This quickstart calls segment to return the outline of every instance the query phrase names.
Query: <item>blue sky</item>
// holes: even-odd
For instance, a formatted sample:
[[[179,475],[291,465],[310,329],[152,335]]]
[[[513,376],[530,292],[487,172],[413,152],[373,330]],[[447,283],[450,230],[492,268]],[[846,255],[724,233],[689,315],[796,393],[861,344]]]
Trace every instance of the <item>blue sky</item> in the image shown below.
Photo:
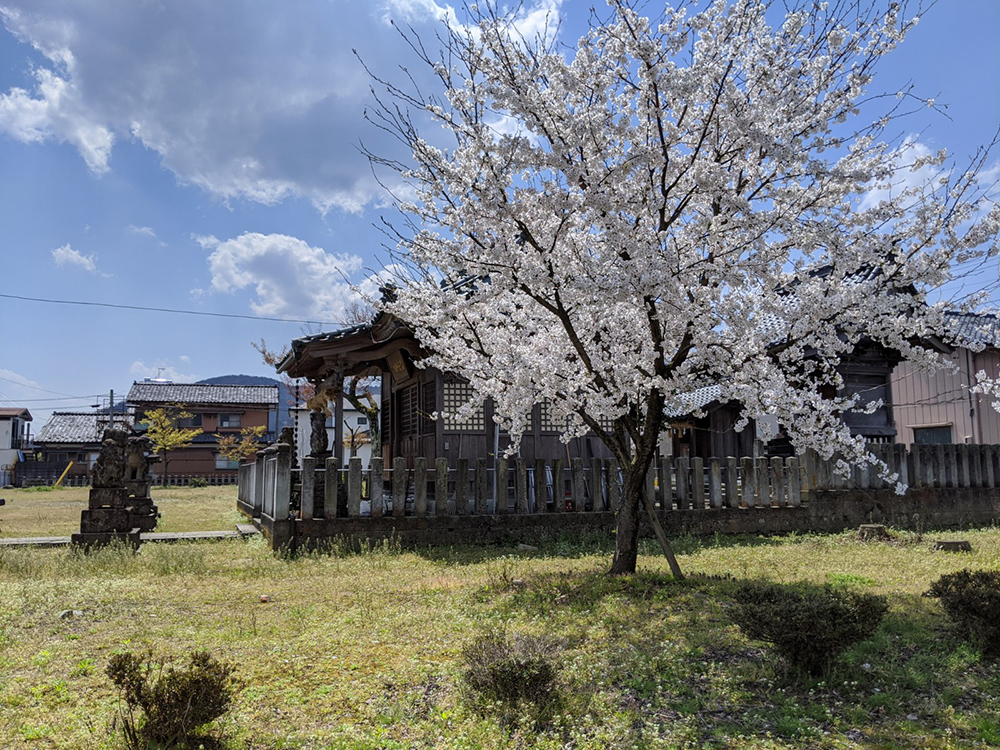
[[[363,118],[369,83],[351,48],[386,76],[411,58],[386,19],[407,23],[427,35],[446,6],[430,0],[288,0],[277,4],[238,0],[144,2],[130,0],[0,0],[0,294],[290,319],[340,321],[351,287],[387,263],[382,236],[373,225],[390,209],[357,144],[388,153],[393,146]],[[42,303],[0,297],[0,404],[31,408],[36,432],[53,409],[84,408],[111,389],[124,394],[133,380],[157,376],[189,381],[231,373],[269,374],[250,344],[263,337],[275,348],[304,333],[302,324]],[[885,61],[875,88],[894,91],[912,81],[918,93],[947,106],[948,118],[929,109],[907,119],[904,130],[930,149],[947,148],[960,162],[993,135],[1000,120],[1000,7],[996,0],[940,0],[901,47]],[[524,12],[539,20],[547,9],[561,16],[563,39],[574,40],[584,28],[591,2],[528,0]],[[982,280],[996,282],[995,268]]]

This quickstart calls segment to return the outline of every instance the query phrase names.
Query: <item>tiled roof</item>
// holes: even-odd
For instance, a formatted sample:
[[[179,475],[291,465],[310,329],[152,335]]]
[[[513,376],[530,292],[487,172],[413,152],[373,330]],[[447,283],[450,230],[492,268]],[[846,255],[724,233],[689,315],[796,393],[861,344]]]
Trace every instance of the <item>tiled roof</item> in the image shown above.
[[[986,347],[999,348],[1000,338],[1000,323],[996,314],[986,313],[947,313],[949,332],[955,339],[956,344],[972,348],[981,348]]]
[[[52,443],[99,443],[108,414],[92,412],[87,413],[67,412],[54,412],[50,418],[34,437],[34,441],[41,444]],[[124,419],[128,425],[132,425],[132,416],[115,413],[115,422],[120,425]],[[102,417],[102,422],[99,427],[98,416]]]
[[[30,412],[26,408],[20,407],[5,407],[0,409],[0,417],[25,417],[27,421],[31,421],[32,419]]]
[[[277,406],[279,399],[278,387],[274,385],[243,385],[181,384],[154,382],[135,382],[129,392],[127,402],[131,404],[168,404],[175,403],[188,405],[205,404],[236,405],[235,404]]]
[[[721,385],[710,385],[695,390],[691,392],[679,395],[673,402],[668,402],[664,408],[664,415],[669,419],[674,419],[686,416],[719,400],[721,395]]]

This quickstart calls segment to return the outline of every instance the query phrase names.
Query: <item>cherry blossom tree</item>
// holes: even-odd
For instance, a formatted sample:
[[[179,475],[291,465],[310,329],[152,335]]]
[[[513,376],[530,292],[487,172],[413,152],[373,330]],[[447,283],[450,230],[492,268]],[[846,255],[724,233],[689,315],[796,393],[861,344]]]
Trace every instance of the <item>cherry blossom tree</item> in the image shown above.
[[[430,354],[425,364],[460,374],[472,383],[478,400],[493,399],[499,424],[516,440],[529,427],[532,406],[545,400],[566,423],[565,440],[592,430],[610,447],[624,471],[612,574],[635,571],[643,486],[668,409],[676,411],[690,392],[709,383],[720,386],[722,400],[741,403],[744,420],[776,416],[798,452],[811,447],[827,458],[838,452],[852,462],[875,461],[840,418],[858,397],[835,397],[844,384],[836,366],[863,341],[883,346],[924,367],[939,366],[938,355],[921,345],[929,332],[942,332],[943,305],[928,297],[951,280],[958,266],[995,255],[1000,214],[979,179],[989,148],[973,156],[967,169],[957,169],[944,152],[928,154],[892,126],[915,107],[935,106],[908,90],[886,96],[872,93],[877,64],[917,22],[921,8],[903,2],[726,0],[666,7],[657,18],[643,17],[629,0],[610,0],[606,11],[592,11],[589,30],[572,49],[560,46],[553,23],[526,32],[522,10],[506,11],[488,3],[465,7],[464,22],[446,21],[433,48],[407,30],[401,34],[435,78],[436,90],[410,70],[397,80],[371,72],[376,102],[367,117],[402,140],[413,156],[406,163],[369,153],[377,169],[394,171],[407,187],[396,192],[406,224],[391,228],[410,273],[385,308],[410,324]]]

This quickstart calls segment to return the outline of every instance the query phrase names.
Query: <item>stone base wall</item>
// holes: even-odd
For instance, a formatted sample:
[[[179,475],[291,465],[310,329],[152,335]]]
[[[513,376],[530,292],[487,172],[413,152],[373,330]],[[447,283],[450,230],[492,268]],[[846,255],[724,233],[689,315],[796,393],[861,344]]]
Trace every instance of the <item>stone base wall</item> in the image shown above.
[[[826,491],[813,494],[807,503],[797,507],[726,508],[659,512],[659,517],[667,535],[772,534],[796,532],[835,532],[869,523],[882,523],[899,528],[916,530],[993,524],[1000,521],[1000,489],[984,488],[915,488],[902,497],[890,490]],[[260,525],[274,547],[309,548],[327,539],[342,538],[356,543],[395,538],[403,547],[438,546],[461,544],[511,544],[542,541],[566,534],[589,533],[611,534],[615,527],[615,515],[609,512],[491,515],[376,517],[294,520],[275,520],[262,516]],[[246,514],[252,508],[241,502],[238,508]],[[648,526],[643,533],[652,534]]]

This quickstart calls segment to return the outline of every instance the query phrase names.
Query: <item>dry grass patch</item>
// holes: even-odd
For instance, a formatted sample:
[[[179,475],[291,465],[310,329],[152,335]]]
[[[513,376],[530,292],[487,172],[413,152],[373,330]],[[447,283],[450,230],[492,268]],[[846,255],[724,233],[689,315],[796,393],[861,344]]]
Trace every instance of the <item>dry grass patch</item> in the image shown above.
[[[80,512],[87,508],[89,488],[32,488],[26,489],[3,490],[6,505],[0,507],[0,538],[67,536],[80,530]],[[161,517],[155,531],[172,532],[233,529],[235,524],[244,518],[236,511],[236,487],[231,485],[205,488],[167,487],[153,487],[151,492],[154,502],[158,506]]]

